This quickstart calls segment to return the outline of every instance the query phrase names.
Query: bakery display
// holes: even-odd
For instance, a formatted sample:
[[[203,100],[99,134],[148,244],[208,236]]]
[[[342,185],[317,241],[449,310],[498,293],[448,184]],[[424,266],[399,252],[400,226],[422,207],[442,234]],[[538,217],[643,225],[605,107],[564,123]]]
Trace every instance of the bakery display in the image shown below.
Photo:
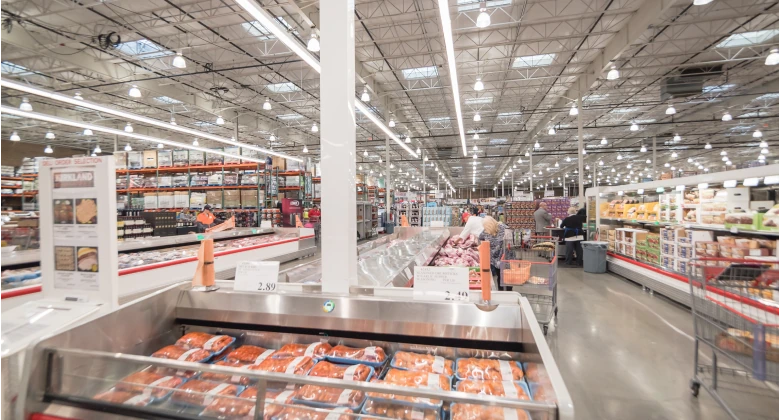
[[[428,355],[402,351],[398,351],[394,355],[390,364],[391,366],[399,369],[415,371],[428,372],[442,374],[449,376],[453,375],[454,362],[439,356]]]
[[[517,362],[511,361],[491,359],[464,358],[457,360],[456,371],[456,378],[461,379],[492,380],[506,380],[515,381],[523,379],[524,375],[522,370]]]

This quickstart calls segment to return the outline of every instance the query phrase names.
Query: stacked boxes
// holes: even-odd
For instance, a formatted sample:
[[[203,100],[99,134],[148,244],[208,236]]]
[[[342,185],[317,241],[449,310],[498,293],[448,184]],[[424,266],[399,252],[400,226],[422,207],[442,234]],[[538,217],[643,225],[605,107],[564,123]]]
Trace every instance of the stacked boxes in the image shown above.
[[[534,203],[531,201],[521,201],[519,202],[512,202],[504,204],[504,215],[506,219],[506,224],[512,229],[528,229],[535,230],[535,222],[533,217],[534,209]]]
[[[423,222],[423,226],[431,226],[431,222],[435,221],[439,221],[443,222],[444,226],[451,226],[453,218],[452,215],[452,208],[447,206],[441,207],[426,207],[422,209],[423,213],[423,217],[422,218]]]

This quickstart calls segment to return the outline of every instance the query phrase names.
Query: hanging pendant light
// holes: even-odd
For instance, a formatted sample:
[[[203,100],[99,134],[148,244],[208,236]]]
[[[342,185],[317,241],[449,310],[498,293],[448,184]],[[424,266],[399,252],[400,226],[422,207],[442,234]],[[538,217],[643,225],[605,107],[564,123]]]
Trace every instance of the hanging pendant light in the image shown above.
[[[727,151],[723,151],[725,150],[721,151],[720,155],[722,156],[726,156],[727,155]]]
[[[604,136],[600,142],[601,145],[607,145],[608,143],[607,139]]]
[[[272,106],[268,98],[267,97],[263,105],[263,109],[266,110],[271,110],[272,108]]]
[[[642,144],[640,151],[640,152],[645,153],[643,152],[647,152],[647,148]]]
[[[622,160],[623,158],[624,157],[620,154],[618,154],[617,157],[618,160]]]
[[[582,155],[586,155],[587,153],[586,149],[582,149]]]
[[[361,164],[358,166],[358,170],[361,171],[363,170],[363,168]]]
[[[192,145],[195,146],[199,146],[199,142],[197,138],[196,137],[193,141]]]
[[[56,137],[54,133],[50,131],[48,131],[45,135],[45,139],[55,139]]]
[[[473,122],[474,121],[476,122],[481,121],[481,117],[479,113],[476,113],[473,118]]]
[[[760,148],[767,148],[768,146],[767,142],[765,141],[761,141],[759,145]]]
[[[761,151],[761,155],[765,155],[769,154],[769,150],[767,148],[763,148]]]
[[[688,158],[687,162],[690,163],[694,162],[692,161],[694,160],[690,157],[691,158]]]
[[[384,162],[383,161],[381,157],[379,157],[379,161],[378,161],[380,164]]]
[[[139,98],[142,96],[141,92],[137,86],[133,84],[128,93],[129,96],[135,98]]]
[[[95,145],[97,146],[95,147],[93,152],[94,154],[98,154],[102,153],[102,151],[99,145]]]
[[[481,2],[480,7],[480,12],[477,18],[476,23],[477,28],[485,28],[489,26],[491,22],[490,15],[486,11],[486,2]]]
[[[647,164],[651,164],[651,159],[647,159],[645,163]]]
[[[761,138],[763,136],[761,131],[758,129],[756,129],[753,133],[752,137],[755,138]]]
[[[673,138],[674,143],[675,142],[677,142],[681,141],[681,139],[680,135],[676,134],[675,134]]]
[[[124,148],[125,151],[129,151],[128,152],[133,150],[130,144],[128,142]]]
[[[172,125],[177,125],[175,118],[176,117],[171,116],[170,123]]]
[[[616,80],[620,78],[620,71],[615,67],[617,66],[612,65],[610,70],[608,71],[607,76],[607,80]]]
[[[417,147],[416,152],[417,155],[420,155],[421,153],[421,151],[419,147]]]
[[[83,100],[83,98],[80,92],[75,92],[74,99],[81,100]]]
[[[677,152],[673,151],[675,152],[672,152],[671,157],[673,158],[677,158],[678,156]]]
[[[411,137],[409,136],[408,135],[405,139],[405,143],[408,144],[412,143],[411,142]]]
[[[49,145],[47,145],[44,150],[44,153],[50,154],[53,153],[53,148]]]
[[[307,44],[307,49],[310,51],[315,52],[319,52],[321,49],[320,42],[316,34],[312,32],[309,40]]]
[[[132,125],[128,122],[124,128],[124,131],[130,133],[132,133],[134,131]]]
[[[17,132],[15,131],[11,133],[10,140],[11,141],[20,141],[21,139]]]
[[[23,98],[21,103],[19,107],[20,110],[29,112],[33,111],[32,105],[30,103],[28,98]]]
[[[88,136],[93,135],[93,131],[89,128],[85,128],[83,132],[83,135]]]
[[[705,146],[703,147],[708,150],[708,149],[712,149],[712,148],[711,144],[707,142]]]
[[[776,65],[779,64],[779,49],[774,48],[770,50],[770,54],[766,57],[765,64],[765,65],[770,66]]]
[[[599,166],[603,166],[604,164],[605,163],[601,160],[598,162]]]
[[[473,88],[476,91],[480,91],[484,90],[484,85],[481,79],[482,78],[477,78]]]
[[[269,136],[269,141],[272,142],[276,141],[277,139],[275,135],[276,134],[271,133],[270,138]]]
[[[396,124],[394,120],[394,118],[391,118],[389,122],[389,126],[390,128],[394,128]]]
[[[157,148],[159,149],[161,149],[165,146],[161,143],[158,143]]]
[[[367,90],[367,87],[364,87],[364,89],[360,99],[364,102],[369,102],[370,100],[370,96]]]
[[[474,133],[473,138],[473,140],[479,140],[480,138],[479,134],[478,133]]]
[[[367,150],[368,149],[364,150],[363,155],[364,157],[368,157],[368,153]]]
[[[186,61],[183,56],[181,52],[179,50],[174,58],[172,62],[173,67],[180,68],[178,69],[183,69],[187,67]]]
[[[534,148],[539,149],[541,147],[538,141],[536,141],[534,145]]]
[[[472,149],[473,151],[477,151],[478,149],[477,145],[474,144],[474,145]]]
[[[634,122],[633,121],[630,127],[630,131],[634,131],[634,132],[639,130],[639,125]]]
[[[571,162],[571,160],[570,156],[567,156],[566,158],[566,162]]]
[[[570,116],[577,116],[579,113],[578,106],[577,108],[576,103],[573,103],[569,113]]]
[[[219,125],[224,125],[225,123],[225,121],[222,116],[218,116],[216,120],[216,124]]]
[[[318,125],[314,122],[311,129],[312,132],[318,132],[319,130]]]
[[[556,131],[553,125],[552,127],[550,127],[548,131],[548,135],[555,135],[556,133]]]
[[[676,110],[672,104],[669,104],[669,105],[665,112],[666,115],[672,115],[676,114]]]
[[[726,111],[723,115],[721,119],[724,122],[730,121],[733,119],[732,115],[728,112]]]
[[[307,145],[304,144],[304,146],[302,152],[305,154],[309,152],[308,147],[307,149]]]

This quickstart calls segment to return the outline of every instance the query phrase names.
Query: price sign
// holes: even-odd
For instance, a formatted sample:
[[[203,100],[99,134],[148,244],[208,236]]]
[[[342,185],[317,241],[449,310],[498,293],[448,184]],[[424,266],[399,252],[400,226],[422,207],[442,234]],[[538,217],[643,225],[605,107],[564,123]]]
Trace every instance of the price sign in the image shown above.
[[[272,228],[272,224],[271,221],[267,220],[263,220],[261,221],[261,225],[260,227],[264,229],[268,229]]]
[[[414,299],[419,300],[442,301],[468,301],[470,296],[468,276],[468,267],[439,267],[417,266],[414,270]]]
[[[276,292],[278,283],[279,261],[244,261],[237,264],[236,271],[234,289],[238,291],[247,291]]]

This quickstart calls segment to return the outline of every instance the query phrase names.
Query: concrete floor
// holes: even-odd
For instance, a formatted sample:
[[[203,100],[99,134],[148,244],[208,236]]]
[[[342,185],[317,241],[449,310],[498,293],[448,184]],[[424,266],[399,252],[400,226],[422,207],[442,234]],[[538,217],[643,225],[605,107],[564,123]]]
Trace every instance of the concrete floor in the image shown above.
[[[693,370],[693,325],[689,310],[665,299],[642,291],[641,287],[617,276],[609,274],[590,274],[576,268],[561,268],[558,272],[558,301],[559,311],[557,323],[551,327],[547,339],[573,400],[576,419],[599,420],[651,419],[676,420],[689,419],[724,420],[729,418],[712,397],[702,388],[698,398],[693,397],[689,389],[689,383]],[[737,402],[750,413],[745,419],[779,419],[779,401],[751,406],[750,401],[740,397]],[[772,414],[754,415],[754,411],[764,411]]]

